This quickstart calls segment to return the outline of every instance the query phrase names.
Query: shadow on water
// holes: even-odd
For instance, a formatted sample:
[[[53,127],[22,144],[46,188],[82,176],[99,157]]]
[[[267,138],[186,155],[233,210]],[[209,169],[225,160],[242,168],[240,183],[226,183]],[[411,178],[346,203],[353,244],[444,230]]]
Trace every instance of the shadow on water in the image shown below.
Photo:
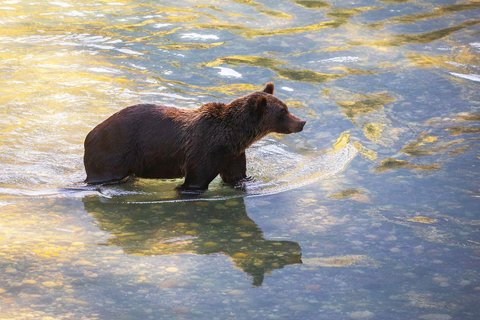
[[[388,24],[397,23],[406,23],[404,24],[416,23],[423,20],[432,19],[436,19],[445,18],[445,16],[453,14],[453,13],[471,10],[476,10],[480,9],[480,4],[477,2],[473,2],[471,3],[460,3],[452,4],[441,6],[435,5],[430,12],[426,12],[410,14],[396,17],[390,17],[386,22],[379,22],[371,24],[372,27],[384,26],[387,21]]]
[[[83,200],[85,210],[98,221],[99,227],[112,235],[105,245],[121,247],[126,254],[141,255],[202,254],[213,254],[222,253],[231,258],[234,264],[243,271],[253,277],[253,283],[256,287],[261,285],[265,275],[276,269],[280,269],[288,265],[301,263],[301,249],[298,243],[291,241],[279,241],[265,239],[262,230],[252,219],[248,217],[243,199],[233,199],[222,202],[205,202],[157,203],[139,206],[111,201],[92,196],[86,196]]]

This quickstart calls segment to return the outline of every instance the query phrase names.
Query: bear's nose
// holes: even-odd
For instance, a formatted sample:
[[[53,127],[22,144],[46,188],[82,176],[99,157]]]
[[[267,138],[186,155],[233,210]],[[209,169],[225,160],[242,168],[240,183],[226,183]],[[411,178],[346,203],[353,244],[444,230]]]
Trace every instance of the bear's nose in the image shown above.
[[[306,123],[306,121],[300,121],[299,126],[299,131],[302,131]]]

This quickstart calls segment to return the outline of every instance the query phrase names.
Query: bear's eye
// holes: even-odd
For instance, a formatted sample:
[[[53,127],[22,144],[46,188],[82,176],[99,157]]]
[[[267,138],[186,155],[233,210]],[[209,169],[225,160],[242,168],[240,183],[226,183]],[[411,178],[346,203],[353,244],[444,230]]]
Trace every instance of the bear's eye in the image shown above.
[[[287,116],[288,112],[286,109],[287,108],[282,108],[278,113],[277,117],[280,119],[282,119]]]

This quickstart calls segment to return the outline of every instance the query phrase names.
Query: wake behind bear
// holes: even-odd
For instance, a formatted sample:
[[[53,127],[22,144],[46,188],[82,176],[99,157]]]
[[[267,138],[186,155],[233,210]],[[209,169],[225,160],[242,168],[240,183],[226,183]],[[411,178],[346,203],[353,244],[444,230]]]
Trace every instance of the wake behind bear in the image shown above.
[[[199,193],[205,191],[212,180],[219,174],[225,183],[235,185],[247,178],[245,151],[251,144],[272,132],[287,134],[301,132],[306,122],[289,112],[285,103],[273,96],[274,88],[273,83],[268,83],[262,92],[256,92],[239,98],[227,104],[221,103],[207,103],[196,109],[190,110],[151,104],[141,104],[128,107],[114,114],[94,128],[85,139],[84,163],[87,175],[86,184],[100,184],[120,182],[127,177],[134,176],[142,178],[169,179],[185,177],[184,183],[179,187],[183,193]]]

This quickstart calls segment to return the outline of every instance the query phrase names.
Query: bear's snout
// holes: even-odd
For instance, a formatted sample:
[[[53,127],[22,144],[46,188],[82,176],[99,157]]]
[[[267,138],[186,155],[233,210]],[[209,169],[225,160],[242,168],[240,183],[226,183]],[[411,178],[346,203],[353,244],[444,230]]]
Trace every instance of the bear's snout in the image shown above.
[[[292,114],[289,114],[289,118],[288,125],[287,124],[288,130],[287,128],[288,133],[297,133],[302,131],[306,123],[307,122],[299,118]]]
[[[306,122],[307,121],[303,120],[299,122],[298,126],[298,130],[295,132],[301,132],[303,129],[306,123]]]

